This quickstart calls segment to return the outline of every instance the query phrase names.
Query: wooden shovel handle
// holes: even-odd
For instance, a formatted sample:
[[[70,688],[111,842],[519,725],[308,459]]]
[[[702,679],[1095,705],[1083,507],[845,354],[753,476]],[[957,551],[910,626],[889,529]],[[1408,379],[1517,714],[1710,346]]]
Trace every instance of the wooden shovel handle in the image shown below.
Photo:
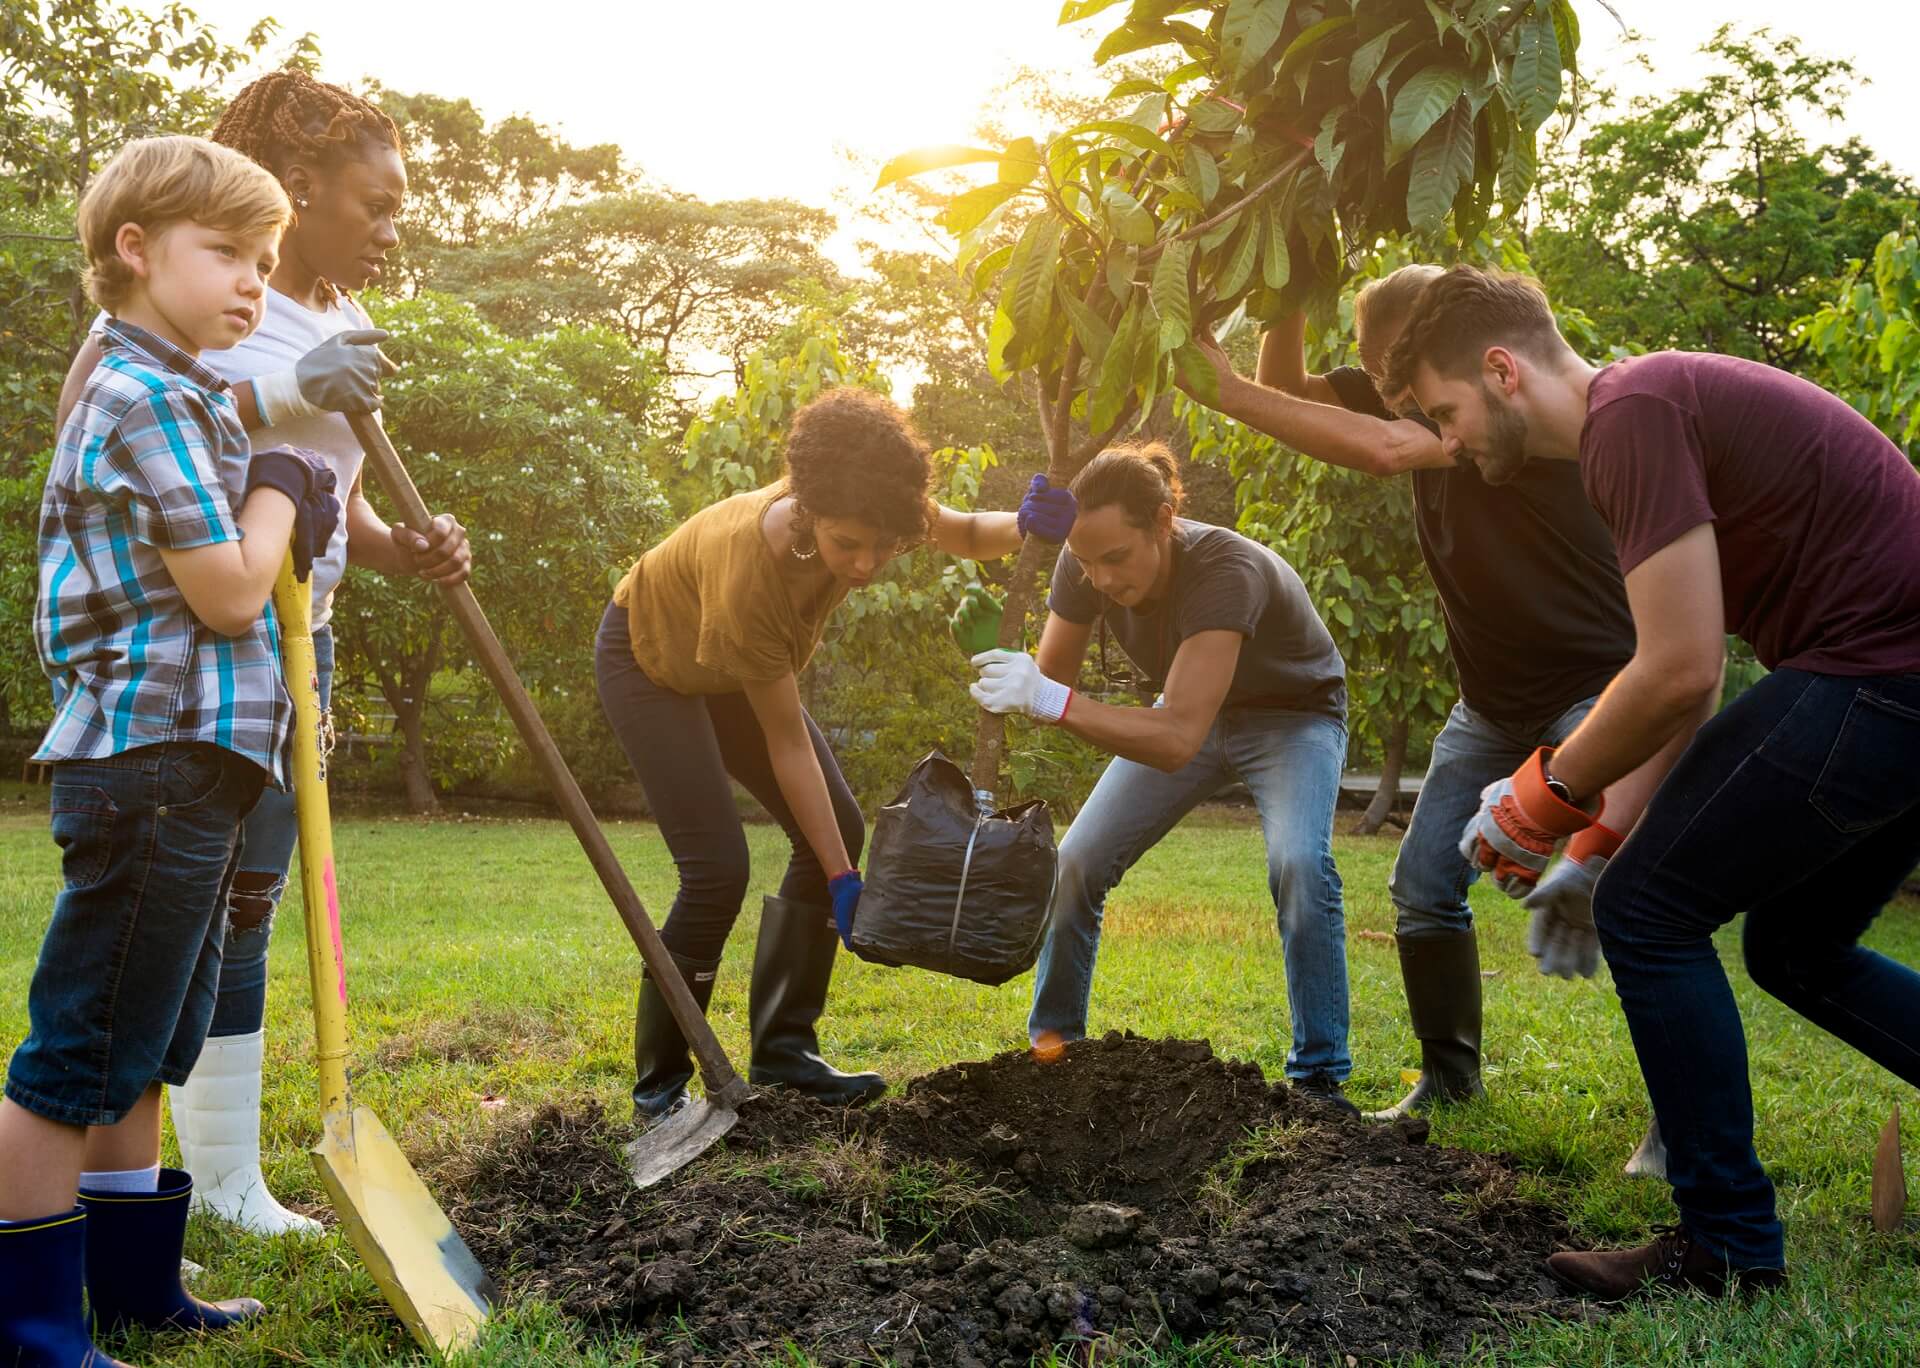
[[[752,1091],[731,1065],[642,904],[468,584],[442,585],[440,591],[481,665],[505,705],[521,737],[667,1001],[675,1019],[698,1060],[710,1099],[735,1109]],[[423,535],[430,535],[430,513],[377,419],[371,413],[346,415],[380,486],[400,511],[406,526]]]

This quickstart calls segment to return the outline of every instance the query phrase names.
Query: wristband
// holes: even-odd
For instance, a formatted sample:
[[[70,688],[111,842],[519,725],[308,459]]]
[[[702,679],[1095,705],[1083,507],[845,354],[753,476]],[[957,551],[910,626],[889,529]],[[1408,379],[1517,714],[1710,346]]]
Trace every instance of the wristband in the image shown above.
[[[256,407],[265,426],[273,426],[293,418],[319,415],[325,411],[306,399],[300,390],[296,371],[292,368],[255,377],[252,382]]]
[[[1592,859],[1610,860],[1624,842],[1625,835],[1596,822],[1570,838],[1565,851],[1567,859],[1575,863],[1583,863]]]
[[[1051,723],[1058,723],[1063,719],[1070,704],[1073,692],[1071,688],[1040,675],[1029,711],[1036,719]]]

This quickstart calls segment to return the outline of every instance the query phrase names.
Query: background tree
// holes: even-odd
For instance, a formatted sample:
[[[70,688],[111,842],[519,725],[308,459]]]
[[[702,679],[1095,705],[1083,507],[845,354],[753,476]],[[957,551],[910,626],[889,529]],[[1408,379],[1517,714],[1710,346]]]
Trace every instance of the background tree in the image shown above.
[[[1920,464],[1920,241],[1910,225],[1886,235],[1875,247],[1870,262],[1854,261],[1831,299],[1800,323],[1800,335],[1825,366],[1836,391]]]
[[[528,339],[513,338],[488,325],[469,304],[429,293],[411,300],[366,296],[371,316],[394,335],[386,347],[402,370],[385,384],[384,419],[425,497],[433,507],[456,509],[475,539],[474,587],[528,687],[547,699],[594,698],[590,646],[617,574],[666,526],[667,506],[635,453],[645,438],[642,424],[581,391],[607,385],[609,374],[631,371],[620,392],[660,388],[653,361],[610,332],[575,329]],[[430,737],[458,746],[461,729],[427,726],[436,677],[469,667],[464,647],[436,592],[422,582],[352,571],[337,600],[334,622],[343,680],[371,682],[393,712],[401,744],[401,772],[409,808],[423,812],[436,806]]]
[[[1267,322],[1304,308],[1326,313],[1355,265],[1384,235],[1416,237],[1436,253],[1479,236],[1497,204],[1516,209],[1534,178],[1536,131],[1557,106],[1579,37],[1569,0],[1478,0],[1456,12],[1421,0],[1331,0],[1297,7],[1288,0],[1136,1],[1095,52],[1095,61],[1175,47],[1188,60],[1159,81],[1138,77],[1119,82],[1110,98],[1135,102],[1122,117],[1084,122],[1047,141],[1019,137],[1000,149],[928,148],[890,162],[880,183],[962,164],[994,163],[995,179],[952,198],[942,219],[977,290],[998,290],[988,361],[995,374],[1038,373],[1050,475],[1061,482],[1172,388],[1175,368],[1204,388],[1212,373],[1191,342],[1193,332],[1239,310]],[[1043,551],[1030,540],[1013,579],[1002,644],[1019,640]],[[1003,734],[999,719],[983,713],[976,736],[974,779],[996,788]],[[1016,244],[985,250],[1009,204],[1036,199],[1038,208]],[[1068,0],[1060,19],[1071,23],[1113,8],[1119,0]],[[1092,435],[1081,442],[1070,428],[1077,407]]]
[[[1831,295],[1851,259],[1863,258],[1914,209],[1915,188],[1854,138],[1836,145],[1811,146],[1801,129],[1821,119],[1840,120],[1855,77],[1847,61],[1810,55],[1798,40],[1759,29],[1745,36],[1723,26],[1703,48],[1715,65],[1697,85],[1667,94],[1638,96],[1624,104],[1604,95],[1579,140],[1565,140],[1543,165],[1536,205],[1539,222],[1526,238],[1531,257],[1560,304],[1585,311],[1600,334],[1644,350],[1675,348],[1720,351],[1793,369],[1815,359],[1794,323]]]

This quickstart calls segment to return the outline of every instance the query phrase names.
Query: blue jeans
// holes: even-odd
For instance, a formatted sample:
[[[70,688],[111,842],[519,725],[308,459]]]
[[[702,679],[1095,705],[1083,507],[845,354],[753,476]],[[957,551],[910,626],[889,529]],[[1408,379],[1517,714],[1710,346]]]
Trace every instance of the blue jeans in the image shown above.
[[[1039,958],[1028,1034],[1036,1041],[1044,1031],[1070,1041],[1084,1037],[1105,898],[1127,871],[1193,808],[1237,778],[1249,787],[1260,813],[1285,965],[1292,1034],[1285,1070],[1291,1079],[1322,1072],[1343,1080],[1352,1072],[1348,1043],[1349,1010],[1342,889],[1331,848],[1332,822],[1347,739],[1344,723],[1323,715],[1262,708],[1223,708],[1196,757],[1172,774],[1121,758],[1111,761],[1059,847],[1058,883],[1047,938]]]
[[[1737,1007],[1711,936],[1744,912],[1744,954],[1757,985],[1910,1083],[1920,1084],[1920,974],[1856,943],[1920,857],[1920,674],[1847,678],[1780,668],[1757,683],[1702,728],[1597,884],[1594,917],[1668,1150],[1668,1173],[1687,1232],[1736,1267],[1781,1267],[1785,1256],[1772,1185],[1757,1159],[1745,1040]]]
[[[275,912],[285,891],[298,833],[294,793],[268,787],[244,824],[244,852],[229,899],[226,938],[213,1017],[207,1035],[217,1037],[252,1034],[263,1026],[267,979],[267,958]],[[330,705],[335,658],[333,635],[327,626],[313,631],[319,693],[323,710]]]
[[[63,891],[57,896],[28,994],[30,1030],[9,1063],[5,1095],[17,1104],[49,1120],[73,1126],[110,1126],[122,1120],[154,1082],[184,1084],[201,1050],[212,1013],[228,888],[239,862],[242,823],[265,784],[266,772],[235,753],[204,742],[140,747],[105,759],[56,763],[51,796],[51,832],[62,853]]]
[[[1513,725],[1490,719],[1457,701],[1433,744],[1430,764],[1390,877],[1389,891],[1397,910],[1396,933],[1405,939],[1471,930],[1473,922],[1467,892],[1480,873],[1458,851],[1463,830],[1478,809],[1483,788],[1512,774],[1539,745],[1558,745],[1576,728],[1598,699],[1589,697],[1540,726]]]

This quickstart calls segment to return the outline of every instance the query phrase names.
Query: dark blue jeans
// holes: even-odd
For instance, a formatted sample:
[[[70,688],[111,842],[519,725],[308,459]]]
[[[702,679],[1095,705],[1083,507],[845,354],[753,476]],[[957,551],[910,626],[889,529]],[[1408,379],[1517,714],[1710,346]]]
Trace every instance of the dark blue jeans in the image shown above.
[[[50,829],[62,852],[63,881],[28,993],[30,1031],[9,1063],[5,1095],[20,1106],[50,1120],[77,1127],[118,1124],[155,1081],[183,1085],[197,1060],[208,1029],[220,968],[228,889],[239,861],[242,822],[263,788],[265,771],[234,753],[209,743],[145,746],[102,760],[61,762],[54,767]]]
[[[268,787],[244,823],[244,851],[229,899],[226,935],[217,995],[208,1037],[249,1035],[262,1029],[267,987],[267,962],[275,915],[286,888],[298,833],[294,793]],[[335,656],[331,629],[323,626],[312,632],[321,709],[329,708]]]
[[[1920,858],[1920,674],[1851,678],[1781,669],[1763,679],[1700,730],[1597,885],[1595,922],[1669,1153],[1668,1172],[1685,1229],[1736,1267],[1783,1267],[1785,1249],[1772,1186],[1755,1151],[1753,1110],[1742,1021],[1710,936],[1743,912],[1746,966],[1760,987],[1910,1083],[1920,1083],[1920,974],[1856,943]]]
[[[630,648],[627,608],[610,604],[598,631],[595,660],[598,691],[607,717],[644,790],[651,811],[678,869],[679,889],[660,936],[673,953],[692,960],[718,959],[745,897],[750,876],[748,843],[729,780],[737,780],[781,826],[791,843],[791,855],[779,892],[785,900],[828,908],[827,877],[780,790],[760,726],[743,692],[690,697],[655,682],[637,664]],[[818,726],[805,718],[849,859],[858,867],[865,833],[861,810]]]

